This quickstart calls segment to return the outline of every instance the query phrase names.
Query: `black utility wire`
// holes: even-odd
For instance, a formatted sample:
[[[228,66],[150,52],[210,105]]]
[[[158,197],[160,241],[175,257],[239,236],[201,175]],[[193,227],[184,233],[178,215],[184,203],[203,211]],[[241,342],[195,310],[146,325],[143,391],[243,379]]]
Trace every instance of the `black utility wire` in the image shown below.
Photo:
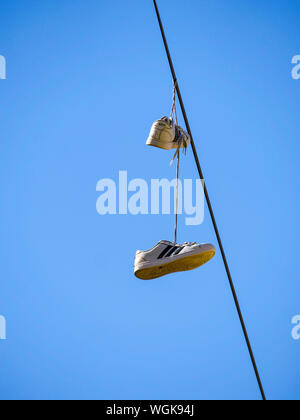
[[[266,400],[266,398],[255,359],[241,310],[237,296],[224,250],[212,207],[205,183],[204,184],[204,191],[207,203],[214,228],[220,249],[233,296],[243,331],[249,352],[255,373],[259,387],[263,400]],[[191,144],[193,152],[200,178],[204,180],[203,174],[195,146],[189,123],[183,102],[175,71],[170,53],[163,26],[157,4],[156,0],[153,0],[162,36],[168,59],[174,83],[177,93],[187,130],[191,138]]]

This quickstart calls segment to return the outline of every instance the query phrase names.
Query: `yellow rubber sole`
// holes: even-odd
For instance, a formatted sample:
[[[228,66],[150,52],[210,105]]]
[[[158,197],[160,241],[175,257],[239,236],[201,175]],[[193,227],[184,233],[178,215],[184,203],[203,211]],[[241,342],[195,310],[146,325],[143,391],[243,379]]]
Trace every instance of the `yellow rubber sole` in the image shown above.
[[[211,250],[200,254],[191,255],[184,258],[160,265],[153,267],[146,268],[139,270],[135,272],[136,277],[142,280],[150,280],[158,278],[172,273],[184,271],[189,271],[197,268],[205,264],[209,261],[215,256],[216,252],[215,250]]]

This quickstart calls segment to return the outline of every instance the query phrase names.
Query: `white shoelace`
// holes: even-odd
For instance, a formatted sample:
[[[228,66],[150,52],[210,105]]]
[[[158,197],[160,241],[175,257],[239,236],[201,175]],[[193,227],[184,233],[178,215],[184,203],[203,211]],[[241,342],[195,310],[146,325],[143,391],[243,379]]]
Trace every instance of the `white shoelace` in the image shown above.
[[[183,147],[185,155],[188,145],[189,136],[184,131],[178,124],[178,121],[176,107],[176,88],[177,82],[174,82],[173,87],[173,97],[170,118],[173,124],[175,123],[175,137],[174,141],[178,142],[178,146],[171,162],[170,165],[171,166],[177,156],[176,182],[176,200],[175,219],[174,240],[174,244],[176,244],[177,240],[178,213],[178,195],[179,173],[180,149]],[[175,121],[174,121],[173,117],[173,113],[175,117]]]

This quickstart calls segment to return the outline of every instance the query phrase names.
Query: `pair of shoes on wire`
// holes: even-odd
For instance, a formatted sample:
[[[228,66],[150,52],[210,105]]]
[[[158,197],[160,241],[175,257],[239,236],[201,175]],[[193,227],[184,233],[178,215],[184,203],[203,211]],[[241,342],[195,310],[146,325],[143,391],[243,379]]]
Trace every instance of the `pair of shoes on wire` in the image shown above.
[[[151,249],[147,251],[137,251],[135,256],[134,269],[135,276],[143,280],[151,280],[171,273],[192,270],[205,264],[215,256],[216,252],[216,248],[211,244],[198,244],[195,242],[186,242],[181,245],[177,244],[178,188],[180,148],[186,150],[191,142],[189,134],[184,131],[178,124],[176,109],[176,86],[174,83],[173,92],[173,101],[170,118],[164,116],[153,124],[148,138],[146,144],[152,146],[167,150],[176,149],[172,162],[177,155],[177,177],[175,223],[175,238],[174,242],[162,240]],[[175,119],[172,117],[175,113]]]

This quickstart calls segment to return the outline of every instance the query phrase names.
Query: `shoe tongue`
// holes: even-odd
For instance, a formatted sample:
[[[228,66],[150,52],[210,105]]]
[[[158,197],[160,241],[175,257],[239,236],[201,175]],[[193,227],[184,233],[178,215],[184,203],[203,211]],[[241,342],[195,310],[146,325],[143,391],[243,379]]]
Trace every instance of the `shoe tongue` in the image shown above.
[[[162,121],[166,123],[166,125],[167,123],[169,127],[172,127],[173,121],[174,120],[170,119],[166,116],[163,117],[159,120]]]
[[[158,243],[160,244],[173,245],[174,245],[174,243],[167,240],[162,240]]]

